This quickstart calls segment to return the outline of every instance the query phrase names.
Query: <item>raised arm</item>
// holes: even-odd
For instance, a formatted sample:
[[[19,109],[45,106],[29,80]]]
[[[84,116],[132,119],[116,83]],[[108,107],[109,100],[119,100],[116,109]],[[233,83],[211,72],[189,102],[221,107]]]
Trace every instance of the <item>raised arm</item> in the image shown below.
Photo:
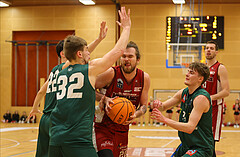
[[[119,11],[119,13],[121,20],[121,24],[120,22],[116,22],[123,28],[121,35],[114,48],[109,52],[103,56],[104,57],[90,62],[89,72],[90,76],[96,76],[101,73],[105,71],[113,65],[117,60],[121,55],[122,57],[123,52],[126,48],[129,39],[131,23],[130,16],[130,10],[128,10],[128,14],[126,13],[125,8],[126,7],[121,7],[121,11]]]
[[[151,117],[152,115],[152,119],[156,119],[157,121],[162,122],[175,129],[190,134],[193,132],[196,127],[198,123],[201,118],[202,114],[208,112],[208,111],[210,107],[210,103],[206,97],[202,95],[200,95],[195,98],[193,102],[193,109],[190,114],[189,119],[187,123],[179,122],[173,120],[165,117],[162,114],[159,110],[155,108],[152,112]]]
[[[100,26],[100,30],[98,38],[96,39],[88,45],[88,51],[91,53],[98,45],[102,40],[106,37],[108,28],[107,29],[106,22],[104,21],[102,21]]]
[[[229,86],[228,75],[226,67],[223,65],[221,65],[219,66],[218,75],[220,79],[221,89],[221,91],[216,94],[212,95],[211,94],[211,99],[214,100],[221,99],[228,96],[230,92],[229,90]]]

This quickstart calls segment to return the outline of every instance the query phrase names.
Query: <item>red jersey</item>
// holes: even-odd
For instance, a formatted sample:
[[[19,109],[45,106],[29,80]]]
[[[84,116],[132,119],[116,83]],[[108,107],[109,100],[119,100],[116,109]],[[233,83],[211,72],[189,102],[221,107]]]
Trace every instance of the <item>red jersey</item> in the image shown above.
[[[213,100],[212,103],[212,123],[214,139],[215,141],[219,141],[220,139],[222,122],[223,110],[223,99],[219,99],[217,100]],[[218,71],[219,67],[221,64],[217,61],[216,63],[212,65],[209,69],[210,69],[210,75],[208,79],[202,86],[210,95],[212,95],[217,94],[220,90],[221,92],[221,87],[220,80],[218,76]]]
[[[130,100],[137,109],[139,107],[140,101],[141,96],[144,85],[144,73],[142,70],[138,69],[137,69],[135,77],[133,78],[131,82],[127,82],[127,81],[123,74],[120,66],[115,66],[117,67],[113,67],[115,74],[113,79],[109,87],[105,89],[107,90],[105,95],[112,98],[116,96],[123,97],[124,97]],[[110,118],[105,114],[102,120],[101,124],[104,124],[108,126],[108,128],[110,128],[116,131],[126,131],[130,128],[129,127],[128,125],[123,125],[112,122]]]
[[[207,81],[203,84],[203,88],[211,95],[217,94],[220,90],[221,91],[220,81],[218,77],[218,69],[221,64],[217,61],[216,63],[209,68],[210,72],[210,75]],[[223,103],[223,99],[218,99],[220,100],[216,100],[212,101],[212,106],[214,106],[218,104],[218,105]]]

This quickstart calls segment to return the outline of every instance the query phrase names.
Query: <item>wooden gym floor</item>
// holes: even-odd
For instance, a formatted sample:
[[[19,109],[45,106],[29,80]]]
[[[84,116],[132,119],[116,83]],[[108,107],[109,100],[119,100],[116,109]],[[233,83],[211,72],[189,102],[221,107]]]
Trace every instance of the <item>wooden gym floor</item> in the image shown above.
[[[131,126],[129,136],[129,144],[128,157],[170,157],[175,148],[180,144],[177,133],[178,132],[166,126],[154,127],[156,126],[144,126],[146,127]],[[37,140],[38,128],[38,124],[18,124],[0,123],[0,157],[34,157],[35,155]],[[240,157],[240,150],[239,152],[240,144],[240,128],[224,127],[222,133],[222,138],[220,142],[216,144],[217,156],[222,157]]]

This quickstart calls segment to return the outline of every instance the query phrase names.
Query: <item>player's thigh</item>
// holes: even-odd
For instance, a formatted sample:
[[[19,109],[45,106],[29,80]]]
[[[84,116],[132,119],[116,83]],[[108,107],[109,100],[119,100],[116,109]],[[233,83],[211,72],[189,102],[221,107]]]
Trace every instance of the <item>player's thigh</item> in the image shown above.
[[[68,146],[64,146],[63,145],[62,150],[63,157],[98,157],[98,156],[95,149],[93,149],[95,148],[91,146],[87,147],[82,147]]]
[[[96,141],[97,149],[98,151],[106,149],[109,149],[113,151],[114,144],[113,139],[114,141],[114,135],[110,130],[109,132],[108,128],[102,127],[95,127],[95,131]]]
[[[49,143],[50,136],[49,138],[49,116],[44,114],[41,119],[39,126],[39,131],[37,145],[36,157],[40,156],[41,157],[45,156],[47,157],[48,153]]]
[[[128,132],[117,132],[115,133],[114,144],[114,156],[122,156],[122,157],[126,156],[127,152],[128,140]]]

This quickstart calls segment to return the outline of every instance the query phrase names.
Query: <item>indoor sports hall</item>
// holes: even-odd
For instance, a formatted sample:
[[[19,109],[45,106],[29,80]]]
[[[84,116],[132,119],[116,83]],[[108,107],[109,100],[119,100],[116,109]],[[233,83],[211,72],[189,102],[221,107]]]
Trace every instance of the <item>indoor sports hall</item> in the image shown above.
[[[240,40],[240,0],[93,0],[93,4],[84,4],[77,0],[0,0],[0,120],[0,157],[34,157],[36,152],[39,124],[42,114],[38,114],[32,121],[20,120],[24,113],[28,116],[32,108],[35,96],[49,76],[52,68],[61,63],[56,54],[56,44],[68,35],[74,35],[84,38],[89,44],[98,37],[100,23],[105,20],[108,28],[106,37],[91,54],[91,59],[100,58],[113,48],[121,33],[121,29],[116,22],[120,20],[118,10],[123,6],[130,10],[131,24],[131,31],[129,41],[133,41],[138,45],[141,57],[138,68],[149,74],[150,78],[150,87],[148,95],[148,103],[150,98],[157,99],[163,102],[169,99],[179,90],[187,87],[184,83],[189,64],[194,61],[206,63],[205,48],[207,41],[212,40],[216,41],[219,46],[217,60],[225,66],[227,70],[230,89],[230,95],[224,98],[225,112],[222,127],[221,140],[216,143],[216,155],[220,157],[240,157],[240,130],[239,126],[240,120],[239,110],[236,106],[236,99],[240,99],[240,54],[239,50]],[[132,157],[170,157],[181,142],[178,136],[178,131],[162,123],[156,123],[150,119],[149,107],[145,115],[130,125],[127,156]],[[3,118],[7,112],[19,115],[19,121],[8,121]],[[171,119],[178,120],[177,107],[172,108]],[[44,107],[44,99],[40,105],[41,112]],[[167,116],[167,112],[163,111],[163,115]]]

